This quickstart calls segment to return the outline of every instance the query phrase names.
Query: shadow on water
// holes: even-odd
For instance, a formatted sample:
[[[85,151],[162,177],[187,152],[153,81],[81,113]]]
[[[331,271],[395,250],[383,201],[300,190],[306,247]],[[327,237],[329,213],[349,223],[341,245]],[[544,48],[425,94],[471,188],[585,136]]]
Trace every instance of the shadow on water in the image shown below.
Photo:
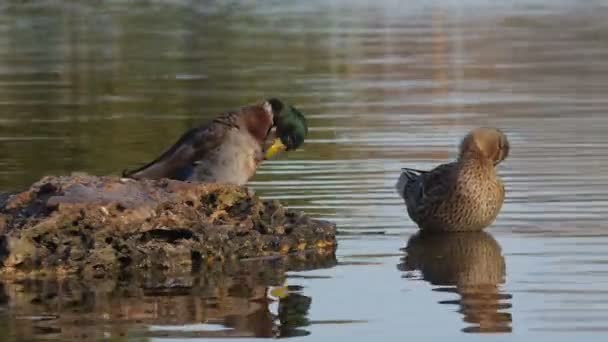
[[[336,266],[336,259],[333,254],[327,255],[308,254],[274,259],[244,261],[237,264],[210,267],[197,274],[177,276],[150,275],[133,278],[96,280],[68,279],[23,280],[0,283],[0,315],[7,326],[7,337],[13,341],[36,338],[87,341],[111,338],[116,339],[176,338],[237,337],[288,337],[310,335],[305,328],[310,325],[308,314],[312,304],[312,299],[301,285],[286,285],[287,271],[302,271]]]
[[[511,309],[511,295],[502,291],[500,285],[504,283],[506,274],[505,261],[499,244],[490,234],[483,232],[477,233],[458,233],[445,235],[431,234],[417,234],[412,236],[403,250],[407,253],[398,265],[399,270],[406,272],[405,277],[411,277],[410,272],[419,271],[422,279],[434,286],[434,291],[453,293],[457,294],[461,297],[456,300],[442,300],[439,304],[458,305],[464,321],[470,325],[464,328],[463,332],[477,333],[484,332],[512,332],[511,326],[512,318],[511,313],[504,311]]]

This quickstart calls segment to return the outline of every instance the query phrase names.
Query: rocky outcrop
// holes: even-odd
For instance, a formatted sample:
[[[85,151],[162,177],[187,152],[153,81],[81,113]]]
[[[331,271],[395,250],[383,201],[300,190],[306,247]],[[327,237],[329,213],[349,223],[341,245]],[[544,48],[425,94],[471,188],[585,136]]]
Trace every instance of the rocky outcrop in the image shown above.
[[[5,276],[59,274],[74,274],[98,278],[141,270],[171,272],[184,272],[209,264],[223,261],[281,254],[314,249],[335,249],[335,227],[332,223],[312,219],[301,213],[285,209],[278,201],[263,201],[251,193],[247,188],[221,184],[191,183],[169,180],[136,180],[82,175],[65,177],[45,177],[23,192],[0,196],[0,272]]]

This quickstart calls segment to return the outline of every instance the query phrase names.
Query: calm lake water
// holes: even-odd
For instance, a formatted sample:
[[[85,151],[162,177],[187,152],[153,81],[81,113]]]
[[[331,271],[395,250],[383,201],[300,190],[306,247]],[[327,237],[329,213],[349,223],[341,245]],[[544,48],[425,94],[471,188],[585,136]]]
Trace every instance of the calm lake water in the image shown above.
[[[46,175],[82,171],[98,174],[114,174],[153,158],[187,129],[225,110],[276,95],[307,112],[312,131],[303,149],[264,164],[250,185],[263,197],[279,199],[290,207],[338,223],[340,234],[336,256],[306,256],[222,266],[207,273],[150,284],[139,279],[90,283],[75,280],[0,283],[0,339],[10,341],[41,340],[188,341],[210,337],[291,337],[297,341],[393,341],[417,338],[571,341],[575,339],[603,340],[608,332],[608,157],[608,3],[601,1],[550,0],[510,1],[277,1],[43,1],[2,1],[0,13],[0,190],[19,189]],[[455,157],[457,142],[472,126],[493,125],[507,132],[512,144],[511,155],[499,169],[507,185],[507,201],[496,223],[485,233],[420,239],[393,187],[401,166],[427,168]]]

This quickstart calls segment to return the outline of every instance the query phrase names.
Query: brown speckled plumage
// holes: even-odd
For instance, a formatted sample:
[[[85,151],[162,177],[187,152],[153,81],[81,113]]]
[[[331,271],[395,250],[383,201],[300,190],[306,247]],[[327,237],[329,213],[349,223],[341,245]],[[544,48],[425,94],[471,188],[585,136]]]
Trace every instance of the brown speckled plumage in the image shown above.
[[[503,204],[505,193],[504,186],[497,174],[495,167],[509,155],[509,143],[503,132],[494,128],[477,128],[470,132],[462,141],[457,161],[439,166],[430,171],[422,171],[410,169],[404,169],[397,185],[398,192],[404,198],[409,216],[422,230],[438,232],[471,231],[479,231],[490,225],[496,218]]]

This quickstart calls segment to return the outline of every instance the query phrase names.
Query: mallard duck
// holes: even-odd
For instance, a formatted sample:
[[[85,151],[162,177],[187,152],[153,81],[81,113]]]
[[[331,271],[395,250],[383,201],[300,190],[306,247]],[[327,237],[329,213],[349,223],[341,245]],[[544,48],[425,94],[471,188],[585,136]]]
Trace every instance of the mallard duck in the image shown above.
[[[505,194],[504,186],[496,171],[495,167],[507,157],[509,152],[509,143],[504,133],[497,128],[478,128],[471,131],[461,142],[458,159],[454,162],[440,165],[430,171],[426,171],[404,168],[396,187],[398,192],[405,202],[409,216],[422,230],[441,232],[462,231],[479,231],[490,225],[496,218],[502,206]]]
[[[138,179],[144,178],[151,179],[167,178],[186,181],[216,182],[243,185],[254,175],[257,168],[263,160],[271,158],[278,153],[283,151],[294,150],[301,146],[308,132],[306,120],[302,113],[292,106],[285,106],[280,100],[272,98],[260,103],[246,106],[223,113],[209,123],[191,129],[181,136],[177,142],[156,159],[136,170],[123,172],[123,177]]]

